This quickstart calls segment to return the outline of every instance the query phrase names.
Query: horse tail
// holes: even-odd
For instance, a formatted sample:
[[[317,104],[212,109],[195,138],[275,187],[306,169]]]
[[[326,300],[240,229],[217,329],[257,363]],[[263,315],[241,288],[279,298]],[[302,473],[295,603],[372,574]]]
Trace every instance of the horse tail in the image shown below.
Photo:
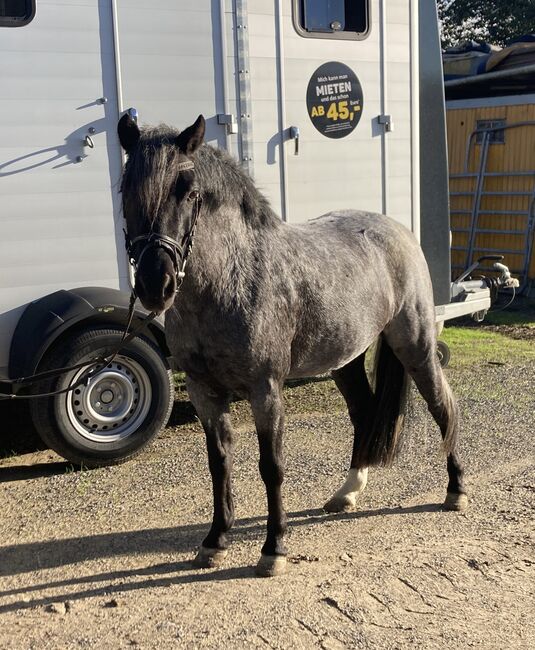
[[[444,452],[448,454],[454,451],[457,445],[457,441],[459,429],[459,411],[456,399],[448,383],[442,374],[443,379],[442,383],[443,389],[443,411],[450,416],[447,419],[447,425],[446,429],[443,433],[443,444]]]
[[[374,389],[372,401],[368,409],[368,422],[365,428],[365,435],[357,436],[354,452],[354,459],[357,467],[366,467],[374,465],[390,465],[398,454],[401,444],[401,437],[408,399],[410,383],[409,378],[404,368],[382,335],[378,343],[375,358],[374,381]]]

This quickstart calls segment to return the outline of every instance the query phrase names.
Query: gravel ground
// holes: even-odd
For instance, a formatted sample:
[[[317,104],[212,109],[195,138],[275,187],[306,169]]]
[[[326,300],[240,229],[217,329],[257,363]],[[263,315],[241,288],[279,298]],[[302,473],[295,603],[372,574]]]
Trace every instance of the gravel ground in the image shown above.
[[[237,428],[235,487],[238,520],[233,533],[231,550],[222,569],[194,570],[190,561],[210,522],[211,494],[202,432],[186,402],[178,401],[169,427],[145,454],[124,466],[77,472],[47,450],[36,451],[30,439],[12,438],[13,454],[0,461],[0,489],[3,508],[0,555],[0,649],[129,648],[374,648],[535,648],[534,462],[535,361],[510,362],[503,366],[488,365],[484,359],[472,366],[448,369],[448,376],[459,398],[463,416],[462,452],[467,465],[470,506],[466,514],[441,511],[447,478],[437,430],[419,397],[412,400],[405,449],[393,468],[371,470],[368,487],[354,513],[326,516],[319,508],[343,480],[351,445],[351,430],[331,381],[318,382],[288,389],[285,500],[290,522],[288,541],[291,561],[288,574],[274,579],[255,579],[253,571],[265,533],[265,496],[257,469],[257,446],[247,410],[242,404],[235,405]],[[11,419],[10,430],[28,432],[24,419]]]

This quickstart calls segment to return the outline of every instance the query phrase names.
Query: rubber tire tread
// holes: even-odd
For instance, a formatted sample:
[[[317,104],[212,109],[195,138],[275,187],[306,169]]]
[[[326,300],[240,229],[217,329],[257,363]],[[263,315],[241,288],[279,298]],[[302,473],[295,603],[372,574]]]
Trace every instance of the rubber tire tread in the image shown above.
[[[69,431],[65,433],[56,413],[58,406],[57,400],[65,399],[65,395],[39,399],[30,400],[30,413],[35,426],[44,443],[69,462],[89,468],[121,464],[135,457],[151,443],[168,421],[174,401],[174,387],[172,374],[160,349],[149,339],[139,336],[129,343],[120,355],[128,357],[129,348],[134,350],[132,357],[140,364],[140,356],[153,373],[158,373],[163,393],[160,399],[162,408],[157,408],[151,420],[147,421],[149,414],[139,429],[124,440],[130,442],[128,452],[121,455],[120,450],[114,449],[112,454],[95,455],[94,450],[88,450],[88,455],[84,455],[83,451],[69,440]],[[88,354],[93,354],[104,348],[94,343],[107,337],[113,337],[118,340],[113,345],[118,344],[124,330],[107,327],[89,326],[84,330],[78,331],[51,348],[45,355],[37,370],[43,371],[76,363]],[[36,393],[55,390],[66,387],[66,380],[72,373],[65,376],[43,382],[33,388]],[[158,398],[153,381],[148,371],[152,386],[152,401]],[[131,444],[133,436],[140,438],[133,447]],[[103,347],[110,348],[108,343]],[[137,434],[142,429],[142,435]]]

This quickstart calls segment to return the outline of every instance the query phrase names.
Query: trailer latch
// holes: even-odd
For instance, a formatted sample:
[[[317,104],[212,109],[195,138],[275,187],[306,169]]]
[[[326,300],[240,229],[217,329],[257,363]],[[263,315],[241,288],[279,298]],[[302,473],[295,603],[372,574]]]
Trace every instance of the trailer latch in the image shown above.
[[[378,116],[378,123],[384,127],[385,132],[390,132],[394,131],[394,126],[391,115],[388,115],[382,114]]]

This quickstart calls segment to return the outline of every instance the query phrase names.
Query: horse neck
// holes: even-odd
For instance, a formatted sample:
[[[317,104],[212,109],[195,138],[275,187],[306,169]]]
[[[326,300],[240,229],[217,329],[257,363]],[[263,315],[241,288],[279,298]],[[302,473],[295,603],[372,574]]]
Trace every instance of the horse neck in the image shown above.
[[[189,276],[189,290],[195,292],[208,290],[217,295],[245,294],[247,289],[245,285],[250,278],[258,276],[258,268],[268,256],[266,252],[271,248],[282,223],[271,209],[267,201],[256,188],[250,178],[225,154],[206,145],[199,152],[197,157],[201,193],[203,197],[203,205],[198,222],[196,239],[188,271]]]
[[[239,206],[228,203],[221,206],[215,211],[209,211],[200,214],[195,241],[186,272],[187,281],[184,282],[185,294],[199,294],[208,292],[223,299],[230,298],[234,300],[247,293],[247,284],[255,274],[262,253],[269,245],[268,239],[273,231],[273,226],[251,225]]]

